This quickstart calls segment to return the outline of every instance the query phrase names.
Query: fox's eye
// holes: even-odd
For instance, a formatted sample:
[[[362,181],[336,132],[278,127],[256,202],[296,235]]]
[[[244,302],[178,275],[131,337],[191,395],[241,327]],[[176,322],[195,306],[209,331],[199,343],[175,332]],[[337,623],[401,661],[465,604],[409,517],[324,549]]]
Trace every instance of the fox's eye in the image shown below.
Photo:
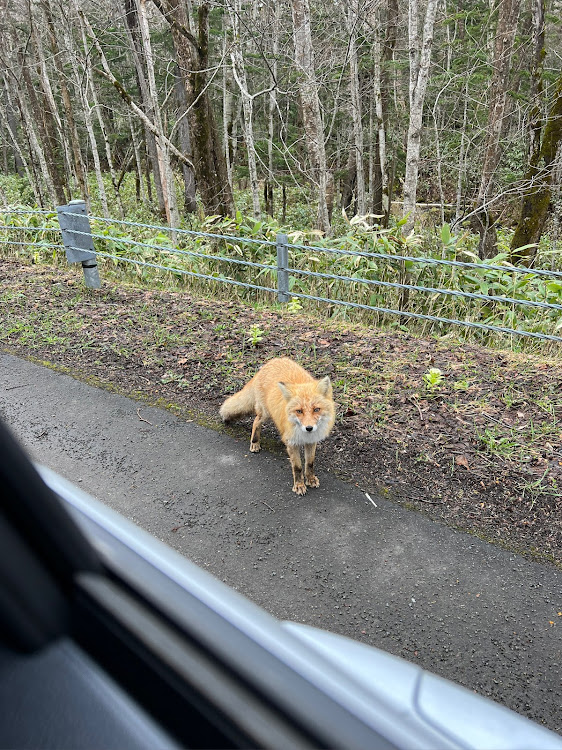
[[[301,409],[296,409],[296,413],[299,414],[303,414],[303,410]]]
[[[320,408],[318,407],[317,407],[313,409],[314,413],[318,413],[320,412]]]

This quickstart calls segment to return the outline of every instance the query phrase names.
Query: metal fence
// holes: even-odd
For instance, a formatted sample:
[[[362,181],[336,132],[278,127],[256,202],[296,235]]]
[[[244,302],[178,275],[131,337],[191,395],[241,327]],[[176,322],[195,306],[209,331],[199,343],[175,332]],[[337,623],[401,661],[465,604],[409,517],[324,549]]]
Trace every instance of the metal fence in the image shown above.
[[[505,263],[500,265],[427,257],[423,257],[289,243],[287,234],[278,234],[275,241],[197,231],[89,216],[84,201],[73,201],[57,208],[58,225],[45,223],[46,217],[54,218],[54,212],[22,209],[0,209],[0,217],[32,216],[42,218],[43,224],[14,226],[9,222],[0,222],[0,228],[6,235],[0,238],[0,245],[23,246],[37,246],[57,252],[64,250],[69,263],[82,263],[86,286],[97,289],[101,286],[97,258],[163,271],[220,284],[232,285],[275,295],[281,304],[295,300],[310,300],[317,303],[341,306],[407,319],[427,321],[445,326],[454,326],[533,339],[560,342],[562,338],[554,333],[516,328],[468,319],[468,306],[466,319],[429,314],[378,304],[365,304],[345,298],[295,291],[294,282],[296,278],[358,284],[376,290],[399,290],[403,293],[418,292],[425,294],[529,309],[541,310],[550,316],[548,323],[555,332],[562,326],[562,305],[555,302],[423,285],[365,277],[355,273],[351,276],[300,268],[292,261],[295,251],[331,255],[335,258],[356,258],[358,263],[376,260],[393,264],[403,269],[405,264],[419,264],[457,269],[474,269],[481,273],[491,271],[522,275],[527,279],[553,279],[560,288],[559,296],[562,302],[562,272],[553,270],[518,267]],[[232,275],[204,273],[140,257],[128,257],[125,253],[116,254],[103,249],[111,235],[92,230],[91,222],[98,226],[108,226],[155,230],[173,238],[173,244],[148,243],[122,236],[117,237],[120,247],[129,248],[131,256],[141,250],[184,258],[195,258],[216,262],[230,268],[235,267],[254,270],[257,278],[251,281],[235,279]],[[276,263],[265,263],[178,247],[179,242],[189,239],[194,243],[202,239],[239,244],[264,246],[276,254]],[[276,286],[254,283],[263,272],[269,272]],[[18,240],[9,234],[17,234]]]

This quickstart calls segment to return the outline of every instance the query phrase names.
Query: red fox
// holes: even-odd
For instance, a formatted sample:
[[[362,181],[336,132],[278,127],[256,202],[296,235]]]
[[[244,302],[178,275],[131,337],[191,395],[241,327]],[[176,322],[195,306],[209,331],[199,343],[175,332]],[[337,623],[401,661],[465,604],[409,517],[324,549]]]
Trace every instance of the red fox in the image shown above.
[[[304,495],[307,487],[319,487],[319,480],[314,474],[314,460],[317,443],[326,438],[335,423],[335,406],[332,395],[332,388],[329,376],[317,381],[304,369],[289,358],[282,357],[268,361],[244,387],[241,391],[226,399],[220,409],[220,417],[226,422],[255,412],[251,436],[250,452],[260,451],[260,437],[262,424],[270,418],[275,424],[287,449],[293,473],[293,491],[298,495]],[[304,445],[305,469],[303,473],[300,450]]]

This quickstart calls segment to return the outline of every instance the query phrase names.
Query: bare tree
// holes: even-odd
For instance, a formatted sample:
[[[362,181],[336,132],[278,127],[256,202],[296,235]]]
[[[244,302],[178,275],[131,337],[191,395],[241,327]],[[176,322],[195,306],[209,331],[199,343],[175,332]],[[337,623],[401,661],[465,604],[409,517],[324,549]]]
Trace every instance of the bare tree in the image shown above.
[[[361,21],[360,16],[363,10],[360,6],[360,0],[350,0],[345,11],[346,24],[349,37],[349,57],[350,79],[351,107],[353,130],[353,148],[355,172],[356,199],[356,210],[359,215],[365,215],[367,211],[364,168],[364,144],[359,69],[357,42],[357,29]]]
[[[408,27],[410,68],[409,85],[409,96],[410,108],[407,140],[406,169],[404,181],[404,200],[403,213],[407,220],[404,229],[405,233],[411,231],[414,226],[421,140],[423,110],[428,82],[437,5],[437,0],[427,0],[422,36],[419,32],[420,12],[418,0],[409,0]]]
[[[495,218],[489,206],[494,187],[494,178],[501,154],[501,137],[505,124],[506,107],[510,68],[519,12],[520,0],[500,0],[498,7],[498,18],[493,50],[493,71],[489,94],[489,113],[480,184],[472,217],[472,226],[480,234],[479,251],[480,257],[487,258],[494,256],[496,248],[496,235]]]
[[[49,0],[43,0],[42,7],[45,19],[45,24],[53,59],[57,74],[59,88],[64,112],[64,116],[70,136],[74,166],[74,171],[81,197],[88,202],[89,194],[85,168],[75,114],[75,102],[68,86],[64,69],[64,62],[67,55],[67,50],[60,47],[53,16],[53,10]]]
[[[231,55],[233,74],[240,91],[242,101],[244,134],[246,146],[254,217],[259,218],[261,213],[256,154],[253,127],[254,96],[249,92],[242,48],[242,29],[241,18],[243,11],[241,0],[232,0],[229,9],[233,39]]]
[[[317,220],[318,226],[325,234],[330,234],[331,230],[327,201],[328,180],[324,138],[324,129],[315,70],[311,26],[309,0],[292,0],[293,31],[294,35],[295,61],[299,76],[298,82],[300,103],[309,156],[312,168],[313,179],[317,188],[318,210]]]
[[[153,0],[170,26],[176,59],[185,91],[196,179],[204,208],[209,214],[234,215],[234,202],[224,156],[212,107],[208,88],[209,58],[209,15],[210,7],[207,2],[202,2],[198,7],[197,37],[189,29],[188,12],[183,0]]]
[[[142,37],[138,12],[138,6],[135,0],[124,0],[125,26],[130,42],[137,84],[140,95],[140,108],[151,123],[152,120],[151,98],[148,83],[146,67],[146,60],[144,59]],[[160,213],[165,217],[166,211],[163,183],[160,172],[160,161],[158,155],[157,140],[157,133],[143,120],[145,136],[145,145],[148,159],[150,163],[153,180]],[[147,188],[150,197],[152,192],[150,174],[147,168]]]
[[[399,12],[397,0],[386,0],[386,3],[373,2],[370,7],[369,22],[374,37],[373,46],[373,88],[375,132],[374,142],[375,154],[370,182],[371,204],[373,213],[381,217],[384,225],[388,224],[392,187],[389,175],[387,152],[387,119],[391,106],[391,89],[388,68],[394,56],[397,39]]]
[[[171,227],[179,227],[179,214],[177,206],[177,199],[175,185],[170,162],[170,154],[168,146],[169,140],[164,137],[164,129],[154,71],[154,63],[147,14],[146,0],[135,0],[137,7],[137,11],[144,58],[146,62],[148,89],[148,95],[150,99],[150,108],[152,115],[152,120],[157,130],[156,139],[156,145],[159,170],[163,193],[167,221]]]

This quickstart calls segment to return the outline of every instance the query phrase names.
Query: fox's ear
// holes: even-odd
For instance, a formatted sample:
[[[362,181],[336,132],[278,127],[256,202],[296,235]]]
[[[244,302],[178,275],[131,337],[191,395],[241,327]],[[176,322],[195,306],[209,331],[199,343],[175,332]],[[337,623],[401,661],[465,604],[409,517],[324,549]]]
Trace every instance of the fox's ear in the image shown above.
[[[325,377],[318,381],[317,389],[320,394],[325,397],[332,397],[332,389],[331,382],[329,376],[325,376]]]
[[[278,382],[278,385],[282,393],[286,400],[290,400],[291,399],[293,395],[291,391],[286,385],[286,384],[282,382]]]

